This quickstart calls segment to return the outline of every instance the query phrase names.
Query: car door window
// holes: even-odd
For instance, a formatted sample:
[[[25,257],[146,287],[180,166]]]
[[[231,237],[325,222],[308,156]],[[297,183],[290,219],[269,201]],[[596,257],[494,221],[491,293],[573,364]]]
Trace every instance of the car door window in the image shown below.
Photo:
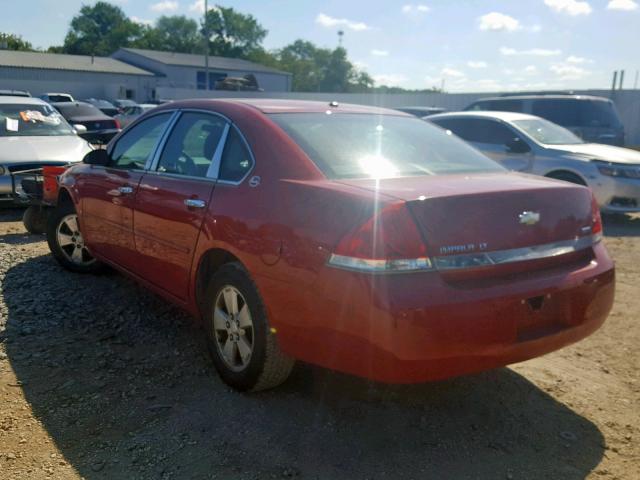
[[[234,182],[240,182],[247,174],[251,169],[253,165],[253,159],[247,146],[242,138],[235,128],[231,128],[228,134],[224,150],[222,156],[218,178],[223,181]]]
[[[140,123],[122,135],[111,152],[111,160],[108,165],[110,168],[129,169],[143,169],[148,159],[153,152],[160,137],[164,131],[172,113],[168,112],[162,114],[156,115]]]
[[[164,148],[157,167],[157,172],[176,174],[202,178],[206,177],[217,147],[227,124],[223,119],[217,116],[198,112],[187,112],[182,114],[172,131]]]

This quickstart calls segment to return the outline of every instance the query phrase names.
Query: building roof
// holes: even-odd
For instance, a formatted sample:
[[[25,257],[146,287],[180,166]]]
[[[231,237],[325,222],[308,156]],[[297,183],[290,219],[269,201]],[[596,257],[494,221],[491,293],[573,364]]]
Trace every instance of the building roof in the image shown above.
[[[106,57],[60,54],[36,52],[28,52],[4,50],[0,50],[0,66],[5,67],[47,69],[58,70],[122,74],[152,76],[152,73],[110,57]]]
[[[201,68],[205,68],[205,59],[203,55],[170,52],[129,48],[121,48],[120,51],[132,53],[166,65],[181,66]],[[228,70],[248,72],[255,72],[274,73],[286,75],[291,75],[290,73],[279,70],[246,60],[242,59],[216,56],[209,56],[209,66],[211,69]]]

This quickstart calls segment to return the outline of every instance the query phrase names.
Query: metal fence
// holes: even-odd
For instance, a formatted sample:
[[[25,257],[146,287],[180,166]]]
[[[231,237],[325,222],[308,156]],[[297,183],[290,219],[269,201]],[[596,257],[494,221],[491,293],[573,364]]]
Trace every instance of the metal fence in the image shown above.
[[[430,106],[441,107],[452,111],[461,110],[477,99],[499,95],[499,92],[493,93],[405,93],[401,94],[311,93],[289,92],[237,92],[211,91],[158,87],[157,94],[159,98],[168,99],[203,98],[264,98],[297,99],[301,100],[332,101],[385,107],[392,108],[406,106]],[[640,90],[620,90],[612,92],[608,90],[582,90],[574,93],[579,94],[600,96],[611,98],[615,103],[626,130],[626,140],[628,145],[640,146]]]

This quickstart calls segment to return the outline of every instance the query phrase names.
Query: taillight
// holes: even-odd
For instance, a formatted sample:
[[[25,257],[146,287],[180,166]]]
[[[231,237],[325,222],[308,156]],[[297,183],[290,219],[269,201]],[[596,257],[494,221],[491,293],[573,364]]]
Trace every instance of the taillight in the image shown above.
[[[350,232],[342,239],[331,256],[328,263],[332,266],[374,273],[419,271],[432,269],[432,264],[427,255],[427,251],[416,224],[403,203],[389,205],[367,221]]]
[[[591,232],[594,237],[594,241],[598,241],[601,239],[603,230],[602,220],[598,203],[595,197],[592,192],[591,211],[592,215],[592,219]]]
[[[121,129],[121,125],[118,119],[114,119],[116,129]]]

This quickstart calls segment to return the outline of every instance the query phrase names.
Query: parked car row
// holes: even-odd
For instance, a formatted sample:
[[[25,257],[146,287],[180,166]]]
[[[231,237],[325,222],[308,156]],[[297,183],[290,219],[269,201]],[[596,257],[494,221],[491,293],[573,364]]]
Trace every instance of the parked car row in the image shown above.
[[[587,144],[569,131],[541,118],[521,113],[476,111],[431,115],[425,121],[405,113],[363,106],[277,100],[196,100],[176,102],[148,110],[120,133],[112,132],[115,121],[90,103],[71,101],[49,103],[36,99],[8,96],[0,120],[8,145],[25,151],[40,136],[73,138],[77,146],[65,146],[62,163],[75,163],[58,177],[55,209],[48,214],[47,240],[53,256],[63,267],[78,273],[96,272],[110,264],[203,320],[214,365],[225,382],[237,389],[254,391],[276,386],[286,379],[296,359],[379,381],[398,383],[422,382],[483,370],[538,356],[584,338],[600,326],[611,309],[614,293],[614,266],[601,240],[600,201],[605,211],[632,212],[640,195],[640,160],[614,147]],[[93,150],[74,134],[115,135],[106,148]],[[44,163],[53,147],[43,145],[31,151]],[[551,174],[560,171],[581,175],[582,183]],[[584,170],[568,170],[572,162],[582,162]]]

